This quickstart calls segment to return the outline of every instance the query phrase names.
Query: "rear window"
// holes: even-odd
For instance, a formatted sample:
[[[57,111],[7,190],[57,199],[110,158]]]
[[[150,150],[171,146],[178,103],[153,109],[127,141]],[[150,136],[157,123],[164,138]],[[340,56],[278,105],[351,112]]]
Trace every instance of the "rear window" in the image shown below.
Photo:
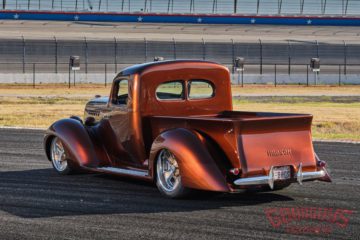
[[[188,91],[189,99],[204,99],[213,97],[215,92],[214,93],[214,89],[213,84],[206,80],[190,80],[188,83]]]
[[[183,100],[184,98],[184,85],[182,81],[176,80],[178,81],[172,81],[163,83],[158,86],[156,90],[156,95],[159,100]]]

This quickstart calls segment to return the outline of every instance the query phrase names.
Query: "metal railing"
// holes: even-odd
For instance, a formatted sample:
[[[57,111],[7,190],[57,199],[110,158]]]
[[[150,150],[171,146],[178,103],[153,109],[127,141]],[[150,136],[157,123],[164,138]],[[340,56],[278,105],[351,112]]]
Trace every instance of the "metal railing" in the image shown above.
[[[264,64],[261,66],[257,64],[245,64],[244,72],[235,72],[233,65],[226,65],[230,70],[232,84],[240,85],[251,84],[264,84],[277,86],[280,85],[304,85],[308,86],[313,85],[349,85],[360,84],[360,64],[356,65],[348,65],[346,75],[344,72],[344,65],[326,65],[322,64],[320,72],[313,72],[308,64],[296,64],[292,65],[292,71],[288,72],[288,65],[278,64]],[[27,63],[24,65],[17,63],[0,63],[0,83],[22,84],[35,86],[43,84],[62,84],[65,86],[72,87],[79,83],[90,83],[103,84],[106,86],[111,83],[117,72],[115,69],[121,69],[133,64],[118,64],[117,66],[113,63],[97,63],[99,64],[88,63],[87,69],[82,65],[79,71],[71,71],[68,63],[57,63],[57,72],[55,72],[55,63]],[[25,68],[25,73],[21,73],[24,66]],[[259,73],[262,68],[262,74]]]
[[[207,42],[203,40],[195,42],[189,42],[173,39],[169,41],[158,41],[145,39],[141,40],[123,40],[115,38],[111,40],[90,40],[85,38],[81,40],[62,40],[56,39],[38,40],[21,38],[19,39],[0,39],[0,83],[32,83],[33,79],[35,84],[44,83],[53,83],[68,82],[69,57],[73,55],[80,56],[81,71],[77,72],[79,82],[89,82],[106,83],[112,80],[115,74],[125,67],[134,64],[152,61],[155,56],[163,56],[165,60],[176,59],[200,59],[218,62],[229,67],[234,76],[233,83],[238,83],[237,73],[233,71],[234,60],[238,57],[245,58],[245,67],[244,78],[239,78],[243,83],[300,84],[314,84],[314,76],[318,77],[316,84],[359,84],[360,74],[360,44],[352,42],[339,42],[325,43],[316,41],[302,42],[291,41],[279,42],[264,41],[246,42],[237,42],[230,40],[222,42]],[[311,58],[320,58],[322,68],[320,74],[315,75],[307,68]]]
[[[0,0],[2,3],[2,9],[13,10],[40,10],[63,11],[109,12],[143,12],[166,13],[193,13],[216,14],[236,14],[285,15],[360,15],[360,6],[357,0],[264,0]]]
[[[200,59],[218,62],[227,65],[232,65],[236,57],[245,57],[245,63],[259,66],[258,73],[262,75],[264,64],[277,64],[287,66],[288,74],[291,74],[295,65],[304,65],[309,64],[311,58],[320,58],[323,65],[343,65],[342,71],[346,76],[348,65],[360,64],[360,44],[352,42],[341,42],[325,43],[316,41],[300,42],[295,41],[273,42],[269,41],[237,42],[230,40],[222,42],[207,42],[203,40],[195,42],[187,42],[174,39],[170,41],[138,40],[123,40],[114,38],[113,40],[96,41],[87,39],[79,40],[60,40],[55,38],[46,40],[8,39],[0,39],[0,63],[12,63],[22,67],[1,69],[0,72],[15,72],[27,73],[26,64],[35,63],[41,66],[41,63],[52,63],[46,67],[37,67],[39,71],[56,73],[61,71],[60,63],[67,63],[71,54],[80,56],[83,69],[87,73],[89,64],[112,64],[116,73],[120,64],[132,64],[152,61],[155,56],[161,56],[167,59]]]

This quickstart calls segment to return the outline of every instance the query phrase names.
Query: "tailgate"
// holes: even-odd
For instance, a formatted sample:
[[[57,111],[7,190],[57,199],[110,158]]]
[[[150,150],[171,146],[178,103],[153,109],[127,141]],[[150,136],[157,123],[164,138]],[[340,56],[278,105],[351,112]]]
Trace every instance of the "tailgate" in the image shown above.
[[[267,175],[271,167],[286,166],[291,166],[292,172],[296,172],[300,163],[302,164],[304,171],[312,171],[316,169],[316,162],[313,149],[311,133],[311,129],[312,115],[298,115],[288,116],[272,116],[243,119],[238,122],[238,145],[242,168],[242,177],[261,175]]]

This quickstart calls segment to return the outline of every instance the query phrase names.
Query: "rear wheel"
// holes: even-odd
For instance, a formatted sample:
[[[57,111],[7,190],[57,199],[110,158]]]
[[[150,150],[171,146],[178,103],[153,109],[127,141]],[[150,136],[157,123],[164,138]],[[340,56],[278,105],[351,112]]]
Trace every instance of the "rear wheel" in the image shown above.
[[[167,149],[163,149],[159,153],[156,164],[156,184],[160,192],[167,197],[172,198],[181,198],[187,196],[191,193],[191,190],[183,186],[181,179],[181,175],[177,160],[174,154]]]
[[[68,161],[63,143],[61,141],[58,137],[54,137],[51,142],[50,148],[50,152],[51,160],[53,167],[59,174],[66,175],[70,174],[72,171],[72,169]]]

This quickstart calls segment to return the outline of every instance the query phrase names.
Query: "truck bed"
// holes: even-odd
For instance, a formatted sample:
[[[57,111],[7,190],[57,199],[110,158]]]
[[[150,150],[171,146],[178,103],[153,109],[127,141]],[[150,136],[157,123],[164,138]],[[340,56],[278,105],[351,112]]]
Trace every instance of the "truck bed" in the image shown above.
[[[313,170],[316,166],[311,136],[311,129],[312,115],[308,114],[300,114],[278,113],[254,112],[226,111],[216,114],[210,115],[184,116],[153,116],[150,120],[152,132],[152,136],[157,136],[162,132],[168,129],[179,128],[185,128],[198,133],[210,142],[214,142],[219,148],[223,150],[226,157],[225,161],[229,161],[232,167],[241,168],[243,177],[247,176],[262,175],[266,174],[272,166],[279,166],[290,165],[294,170],[301,163],[305,169]]]

